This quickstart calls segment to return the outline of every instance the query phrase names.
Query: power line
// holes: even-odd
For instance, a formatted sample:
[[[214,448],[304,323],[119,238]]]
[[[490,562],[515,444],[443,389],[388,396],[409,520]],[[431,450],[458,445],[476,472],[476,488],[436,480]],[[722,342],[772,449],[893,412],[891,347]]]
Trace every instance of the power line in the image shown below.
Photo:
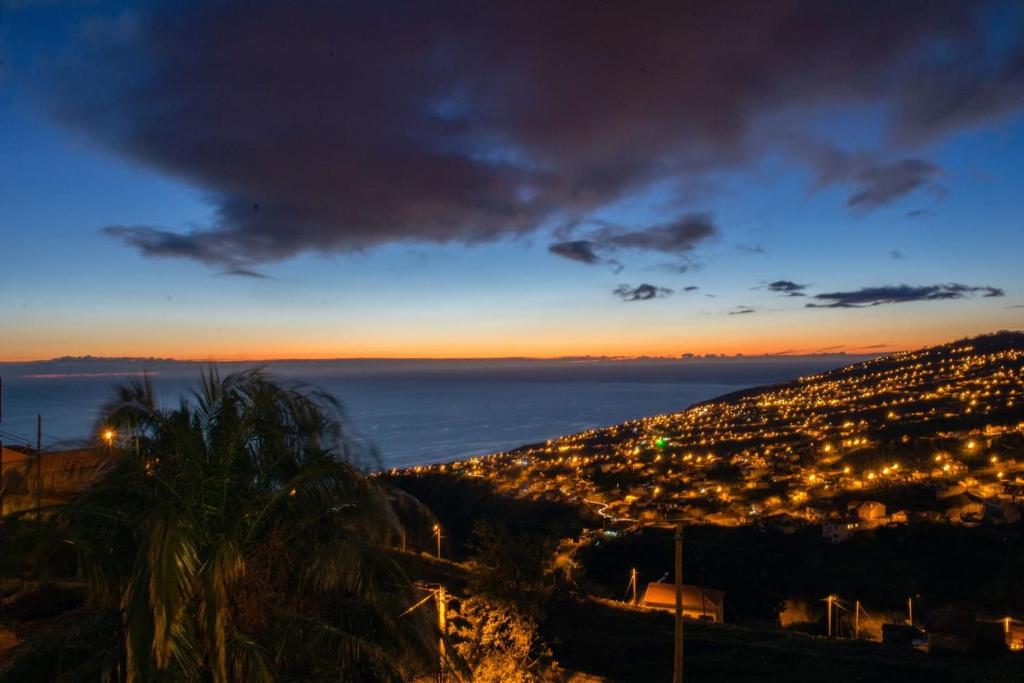
[[[22,436],[17,435],[0,429],[0,434],[6,438],[12,439],[20,442],[29,447],[34,447],[35,443],[31,440]]]

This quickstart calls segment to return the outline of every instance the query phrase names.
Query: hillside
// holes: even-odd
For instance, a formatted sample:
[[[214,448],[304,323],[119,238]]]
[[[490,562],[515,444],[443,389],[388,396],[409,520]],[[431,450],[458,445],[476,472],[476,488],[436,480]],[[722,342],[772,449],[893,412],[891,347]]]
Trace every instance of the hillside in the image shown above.
[[[409,473],[440,472],[486,478],[501,492],[531,499],[553,499],[589,505],[607,521],[624,525],[682,520],[731,526],[752,523],[780,526],[832,522],[838,540],[859,529],[917,521],[966,524],[1014,522],[1021,518],[1017,505],[1024,501],[1024,333],[1003,332],[945,345],[891,355],[786,383],[738,392],[673,413],[575,434],[502,454],[441,466],[416,468]]]

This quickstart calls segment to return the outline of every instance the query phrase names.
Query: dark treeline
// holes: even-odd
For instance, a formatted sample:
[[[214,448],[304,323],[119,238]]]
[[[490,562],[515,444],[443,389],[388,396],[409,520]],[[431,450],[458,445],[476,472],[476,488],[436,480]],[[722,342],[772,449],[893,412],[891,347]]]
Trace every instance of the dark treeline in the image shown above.
[[[481,521],[505,527],[520,534],[553,539],[577,536],[583,527],[593,528],[602,526],[600,520],[585,509],[566,503],[554,501],[530,501],[496,493],[492,484],[481,478],[433,473],[418,475],[392,475],[387,477],[387,483],[409,493],[431,510],[443,527],[442,554],[456,560],[466,560],[474,554],[474,529]],[[417,546],[410,539],[410,549],[435,551],[434,541],[426,530],[417,541]]]

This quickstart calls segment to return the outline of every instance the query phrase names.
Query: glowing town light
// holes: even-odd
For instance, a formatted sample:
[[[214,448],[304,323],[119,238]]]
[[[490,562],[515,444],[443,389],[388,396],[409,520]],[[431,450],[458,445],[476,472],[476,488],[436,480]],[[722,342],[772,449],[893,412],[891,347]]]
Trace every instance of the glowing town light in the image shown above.
[[[102,432],[102,437],[108,445],[112,445],[113,442],[116,436],[116,431],[111,428],[107,428]]]

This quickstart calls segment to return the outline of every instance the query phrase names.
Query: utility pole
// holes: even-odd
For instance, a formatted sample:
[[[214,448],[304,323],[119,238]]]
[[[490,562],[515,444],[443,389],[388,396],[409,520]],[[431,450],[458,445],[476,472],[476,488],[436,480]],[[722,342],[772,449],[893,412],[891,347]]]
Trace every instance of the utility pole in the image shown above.
[[[826,599],[827,605],[827,635],[830,640],[833,636],[832,613],[833,599],[833,595],[829,594]]]
[[[36,489],[35,493],[36,503],[36,521],[41,522],[41,499],[42,477],[41,465],[42,463],[42,450],[41,446],[42,432],[42,418],[41,414],[37,414],[36,465]]]
[[[675,533],[675,630],[674,657],[673,683],[682,683],[683,679],[683,558],[683,525],[680,521],[676,526]]]
[[[439,524],[434,524],[434,533],[436,537],[436,557],[438,560],[441,559],[441,528]]]
[[[446,632],[446,595],[444,585],[440,585],[436,593],[437,599],[438,625],[440,633],[439,638],[439,665],[438,682],[442,683],[444,679],[445,667],[445,644],[444,639]]]
[[[908,621],[909,625],[913,626],[913,598],[909,596],[907,601],[908,607]]]
[[[859,625],[860,607],[860,603],[858,599],[855,603],[855,629],[854,633],[855,635],[855,639],[859,639]]]
[[[631,571],[632,600],[633,605],[638,605],[637,596],[637,571],[634,567]]]

